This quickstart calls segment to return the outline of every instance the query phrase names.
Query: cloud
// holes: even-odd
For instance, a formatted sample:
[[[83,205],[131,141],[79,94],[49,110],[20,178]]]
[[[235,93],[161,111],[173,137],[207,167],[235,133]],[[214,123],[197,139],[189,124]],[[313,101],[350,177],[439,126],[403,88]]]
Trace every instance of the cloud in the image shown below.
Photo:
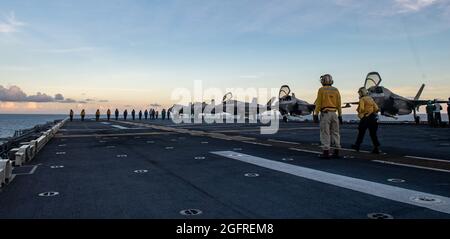
[[[61,94],[56,94],[54,98],[56,101],[63,101],[64,100],[64,96]]]
[[[0,102],[23,102],[46,103],[50,102],[63,103],[77,103],[78,101],[69,98],[65,99],[63,95],[58,93],[54,97],[43,93],[39,92],[34,95],[28,95],[22,91],[20,87],[16,86],[10,86],[8,89],[0,85]]]
[[[0,19],[0,33],[12,33],[17,32],[19,28],[26,25],[26,24],[22,22],[17,20],[14,12],[10,12],[10,13],[7,17],[6,15],[6,19],[2,21]]]
[[[98,102],[102,103],[106,103],[110,101],[108,100],[99,100]]]
[[[396,5],[399,10],[399,13],[406,13],[413,12],[417,12],[427,7],[437,3],[440,2],[437,0],[395,0]]]
[[[157,103],[154,103],[149,105],[152,107],[161,107],[161,105]]]

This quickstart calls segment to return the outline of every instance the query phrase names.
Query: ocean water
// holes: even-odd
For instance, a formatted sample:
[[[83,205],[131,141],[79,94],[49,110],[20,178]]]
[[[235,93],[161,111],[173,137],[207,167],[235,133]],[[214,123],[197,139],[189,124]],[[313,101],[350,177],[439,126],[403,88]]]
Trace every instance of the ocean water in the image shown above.
[[[13,136],[16,130],[25,129],[31,128],[35,126],[35,125],[44,124],[48,122],[52,122],[55,120],[59,120],[63,119],[68,116],[62,115],[53,115],[21,114],[0,114],[0,138],[4,138]]]

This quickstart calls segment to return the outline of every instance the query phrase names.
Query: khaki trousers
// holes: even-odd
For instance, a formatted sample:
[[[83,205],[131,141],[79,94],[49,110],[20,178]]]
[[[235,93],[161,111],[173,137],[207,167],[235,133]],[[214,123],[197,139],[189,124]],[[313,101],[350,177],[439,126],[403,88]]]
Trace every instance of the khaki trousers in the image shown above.
[[[336,113],[337,112],[322,112],[321,114],[320,125],[320,138],[323,149],[324,150],[330,150],[331,145],[332,146],[336,148],[341,148],[340,142],[339,121],[338,117]]]

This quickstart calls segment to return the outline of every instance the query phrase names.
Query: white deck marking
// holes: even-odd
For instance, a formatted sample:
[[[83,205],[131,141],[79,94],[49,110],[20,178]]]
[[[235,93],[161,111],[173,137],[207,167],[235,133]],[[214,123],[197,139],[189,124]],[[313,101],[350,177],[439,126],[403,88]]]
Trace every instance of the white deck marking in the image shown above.
[[[118,125],[110,125],[113,127],[120,129],[128,129],[130,128]]]
[[[422,157],[412,156],[403,156],[407,158],[419,159],[423,160],[432,161],[443,162],[450,163],[450,160],[437,159],[431,158]]]
[[[266,144],[257,142],[247,141],[241,141],[244,143],[252,144],[256,145],[267,146],[269,147],[273,145],[269,144]]]
[[[101,124],[110,125],[112,123],[106,122],[101,122]]]
[[[294,142],[285,141],[272,139],[268,139],[268,141],[273,142],[284,143],[289,144],[300,145],[300,143]]]
[[[217,155],[247,163],[285,173],[308,179],[367,194],[395,201],[429,209],[440,212],[450,214],[450,198],[418,191],[406,189],[389,185],[378,183],[356,178],[335,174],[313,169],[280,162],[235,152],[231,151],[218,151],[210,153]],[[422,203],[413,199],[418,197],[423,198],[436,198],[436,203]]]
[[[450,170],[441,169],[428,167],[413,165],[409,164],[399,163],[392,162],[379,160],[372,160],[372,162],[374,162],[386,164],[401,166],[409,167],[414,168],[430,170],[442,172],[446,172],[449,173],[450,171]]]
[[[319,154],[322,152],[316,151],[308,150],[296,148],[288,148],[291,150],[302,152],[317,154]]]
[[[26,167],[32,167],[32,169],[27,173],[20,173],[12,174],[16,176],[26,175],[30,175],[34,174],[36,170],[39,166],[40,165],[25,165],[27,166],[22,166],[23,168]]]

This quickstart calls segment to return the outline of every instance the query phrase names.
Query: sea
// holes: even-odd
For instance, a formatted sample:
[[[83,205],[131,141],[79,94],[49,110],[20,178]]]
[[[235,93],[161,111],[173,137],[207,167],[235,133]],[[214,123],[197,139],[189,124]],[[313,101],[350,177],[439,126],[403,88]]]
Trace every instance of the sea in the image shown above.
[[[14,136],[15,130],[28,129],[34,127],[34,126],[44,124],[48,122],[52,122],[55,120],[59,120],[64,119],[67,115],[43,114],[0,114],[0,138],[5,138]]]
[[[13,136],[16,130],[26,129],[31,128],[37,125],[44,124],[48,122],[52,122],[55,120],[61,120],[67,117],[67,115],[43,114],[0,114],[0,138],[5,138]],[[406,115],[404,116],[399,116],[398,119],[389,118],[389,117],[380,116],[379,120],[382,122],[409,122],[413,121],[413,115]],[[346,114],[342,116],[344,121],[357,121],[358,119],[356,115],[350,114]],[[290,117],[290,121],[312,120],[312,116],[307,116],[299,118],[295,117]],[[426,121],[427,119],[426,114],[417,114],[421,117],[421,121]],[[448,121],[448,117],[446,113],[442,112],[442,117],[443,121]],[[92,118],[95,116],[87,115],[87,118]]]

